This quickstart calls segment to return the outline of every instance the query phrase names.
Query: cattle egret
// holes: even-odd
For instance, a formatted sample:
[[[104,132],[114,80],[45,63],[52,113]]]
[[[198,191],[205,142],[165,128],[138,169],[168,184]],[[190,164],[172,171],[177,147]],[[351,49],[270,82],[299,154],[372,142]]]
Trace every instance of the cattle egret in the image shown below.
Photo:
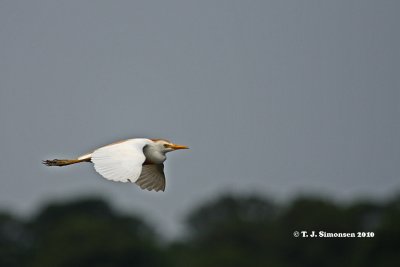
[[[167,140],[163,139],[154,139],[136,138],[117,142],[99,148],[90,153],[81,156],[75,159],[62,159],[46,160],[42,163],[48,166],[64,166],[84,162],[92,162],[96,171],[105,178],[112,181],[123,182],[128,182],[135,183],[143,189],[159,191],[165,189],[164,161],[166,160],[166,153],[176,150],[189,148],[186,146],[174,144]]]

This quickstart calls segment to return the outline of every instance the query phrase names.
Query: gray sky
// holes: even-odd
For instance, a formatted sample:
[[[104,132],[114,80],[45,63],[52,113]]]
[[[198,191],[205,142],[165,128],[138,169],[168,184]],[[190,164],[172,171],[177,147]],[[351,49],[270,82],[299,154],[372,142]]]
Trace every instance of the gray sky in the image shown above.
[[[123,210],[144,215],[168,236],[179,231],[179,222],[192,206],[224,192],[257,192],[283,200],[291,198],[300,192],[316,192],[340,199],[349,199],[365,196],[382,198],[400,190],[400,81],[400,1],[185,1],[0,1],[0,169],[0,208],[14,210],[19,214],[33,214],[39,205],[54,199],[69,199],[88,194],[98,194],[106,197]],[[190,146],[192,150],[170,153],[166,164],[167,188],[165,193],[141,191],[137,186],[109,182],[98,176],[89,164],[60,168],[46,168],[40,164],[42,159],[72,157],[88,152],[99,146],[128,137],[144,137],[165,138]]]

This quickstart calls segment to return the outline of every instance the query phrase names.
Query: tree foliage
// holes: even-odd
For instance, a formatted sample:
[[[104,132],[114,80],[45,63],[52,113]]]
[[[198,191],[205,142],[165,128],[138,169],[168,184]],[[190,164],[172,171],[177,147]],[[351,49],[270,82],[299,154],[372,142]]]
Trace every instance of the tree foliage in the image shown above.
[[[318,197],[302,196],[285,205],[279,205],[260,196],[243,196],[225,195],[193,210],[187,217],[188,235],[167,245],[160,246],[161,238],[155,234],[151,226],[136,216],[120,214],[101,199],[84,199],[67,203],[54,203],[45,207],[34,217],[28,220],[22,220],[4,212],[0,214],[0,266],[34,266],[42,267],[53,266],[98,266],[102,267],[115,266],[205,266],[209,267],[240,266],[269,266],[286,267],[309,266],[398,266],[400,251],[400,197],[386,202],[358,201],[344,205]],[[294,231],[321,231],[341,233],[374,232],[374,237],[366,238],[297,238],[292,235]]]

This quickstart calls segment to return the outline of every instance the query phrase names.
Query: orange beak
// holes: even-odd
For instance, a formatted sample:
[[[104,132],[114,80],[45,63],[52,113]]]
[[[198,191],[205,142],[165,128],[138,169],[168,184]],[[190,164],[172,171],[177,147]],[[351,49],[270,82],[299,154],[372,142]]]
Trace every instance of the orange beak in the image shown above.
[[[174,150],[185,149],[189,149],[189,147],[182,145],[174,144],[170,144],[172,145],[168,146]]]

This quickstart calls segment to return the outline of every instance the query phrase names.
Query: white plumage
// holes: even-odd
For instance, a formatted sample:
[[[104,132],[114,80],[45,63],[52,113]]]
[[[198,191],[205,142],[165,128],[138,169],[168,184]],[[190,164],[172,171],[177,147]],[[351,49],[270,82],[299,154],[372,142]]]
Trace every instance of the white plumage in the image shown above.
[[[144,147],[152,142],[147,139],[130,139],[123,142],[102,147],[94,151],[91,156],[91,161],[93,162],[95,170],[105,178],[109,180],[121,182],[136,182],[140,175],[142,170],[142,166],[146,159],[143,150]]]
[[[105,178],[112,181],[121,182],[128,182],[135,183],[143,189],[159,191],[165,191],[165,176],[163,171],[164,167],[163,163],[166,159],[166,153],[174,150],[183,149],[187,149],[188,147],[174,144],[166,140],[160,139],[155,139],[135,138],[122,141],[101,147],[89,153],[72,160],[47,160],[43,163],[49,166],[64,166],[82,162],[92,162],[96,171]]]

